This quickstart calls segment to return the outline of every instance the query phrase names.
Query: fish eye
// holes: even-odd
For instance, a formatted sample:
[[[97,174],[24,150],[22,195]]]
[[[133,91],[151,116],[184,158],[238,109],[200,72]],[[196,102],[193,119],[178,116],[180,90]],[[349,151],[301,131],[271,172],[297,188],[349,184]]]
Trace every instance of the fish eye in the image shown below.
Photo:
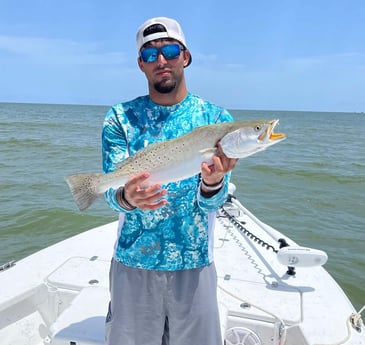
[[[256,125],[255,128],[256,133],[257,132],[261,130],[262,126],[260,125]]]

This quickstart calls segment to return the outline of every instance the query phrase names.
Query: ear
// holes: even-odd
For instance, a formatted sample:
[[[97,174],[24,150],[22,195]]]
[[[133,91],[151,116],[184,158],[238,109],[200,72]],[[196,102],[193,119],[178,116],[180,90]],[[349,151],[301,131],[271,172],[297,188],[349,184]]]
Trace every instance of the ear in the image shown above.
[[[186,49],[185,51],[184,49],[184,67],[186,67],[188,65],[190,57],[190,51]]]
[[[142,72],[144,72],[144,67],[143,62],[140,56],[137,58],[137,62],[139,67]]]

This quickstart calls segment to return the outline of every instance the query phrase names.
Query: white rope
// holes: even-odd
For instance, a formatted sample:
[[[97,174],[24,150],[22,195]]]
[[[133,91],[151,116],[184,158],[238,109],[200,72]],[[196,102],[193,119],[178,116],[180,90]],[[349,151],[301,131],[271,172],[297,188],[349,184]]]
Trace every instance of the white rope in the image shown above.
[[[361,313],[364,311],[365,307],[365,304],[360,310],[359,312],[351,314],[347,319],[346,321],[347,331],[348,333],[345,339],[335,343],[325,344],[313,344],[316,345],[340,345],[344,344],[350,339],[352,334],[353,326],[358,327],[361,329],[363,326],[363,322],[361,317]]]
[[[280,318],[274,314],[256,305],[250,303],[246,301],[235,295],[218,284],[218,288],[222,290],[223,292],[236,299],[242,303],[247,303],[258,310],[263,312],[271,316],[275,319],[279,321],[283,327],[283,331],[284,330],[282,335],[279,335],[279,341],[280,341],[278,345],[284,345],[286,340],[287,332],[287,328],[285,322]]]

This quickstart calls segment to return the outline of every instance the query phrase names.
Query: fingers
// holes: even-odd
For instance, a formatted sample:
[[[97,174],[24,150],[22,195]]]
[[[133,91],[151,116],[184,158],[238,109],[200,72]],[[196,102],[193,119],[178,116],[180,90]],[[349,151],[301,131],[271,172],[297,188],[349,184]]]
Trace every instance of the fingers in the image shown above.
[[[143,210],[153,210],[161,207],[167,203],[167,199],[162,199],[166,194],[168,190],[161,189],[161,185],[157,184],[146,188],[138,186],[134,191],[132,196],[136,207],[137,207]]]
[[[224,154],[221,147],[219,142],[218,145],[218,150],[216,155],[212,157],[213,163],[211,166],[206,163],[202,163],[201,171],[203,180],[208,184],[215,184],[220,182],[223,178],[226,173],[234,169],[238,160],[239,159],[235,159],[229,158]]]
[[[161,188],[161,184],[149,185],[147,181],[150,175],[150,174],[146,172],[144,173],[138,174],[130,178],[130,180],[125,184],[124,189],[124,196],[127,202],[131,205],[138,208],[145,210],[154,210],[159,208],[166,204],[167,200],[162,198],[167,194],[167,190]]]
[[[211,165],[206,164],[208,163],[203,162],[201,168],[201,172],[202,178],[204,182],[210,185],[214,185],[217,184],[222,181],[223,178],[226,172],[224,170],[221,160],[218,156],[214,156],[213,159],[213,164]]]

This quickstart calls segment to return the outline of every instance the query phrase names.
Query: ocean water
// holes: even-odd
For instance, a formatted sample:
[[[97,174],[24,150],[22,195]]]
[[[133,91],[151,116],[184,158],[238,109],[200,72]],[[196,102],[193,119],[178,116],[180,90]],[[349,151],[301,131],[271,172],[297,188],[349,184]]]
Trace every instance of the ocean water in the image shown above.
[[[232,175],[232,181],[237,186],[236,197],[259,218],[292,238],[301,245],[325,250],[330,258],[325,267],[346,292],[358,310],[365,302],[365,119],[365,113],[339,113],[231,110],[235,119],[280,118],[280,125],[276,131],[283,131],[289,136],[286,140],[254,156],[240,160]],[[102,122],[108,107],[100,106],[21,104],[0,103],[0,264],[20,259],[42,248],[75,234],[116,219],[118,214],[110,210],[102,198],[84,213],[78,212],[64,179],[69,174],[88,171],[92,172],[101,171],[101,157],[100,146]]]

